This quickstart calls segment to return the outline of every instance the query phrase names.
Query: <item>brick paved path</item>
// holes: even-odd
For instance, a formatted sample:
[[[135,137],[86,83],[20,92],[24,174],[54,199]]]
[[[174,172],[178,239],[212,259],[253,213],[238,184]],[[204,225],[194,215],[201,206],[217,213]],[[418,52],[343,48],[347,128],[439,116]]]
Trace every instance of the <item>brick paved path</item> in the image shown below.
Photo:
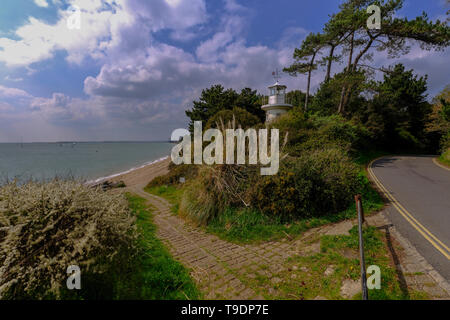
[[[267,242],[255,245],[238,245],[222,240],[214,235],[208,234],[197,228],[189,225],[182,219],[174,215],[171,210],[171,206],[166,200],[143,191],[142,187],[135,186],[131,191],[148,200],[149,204],[154,208],[154,222],[157,226],[157,235],[165,244],[176,259],[192,270],[191,275],[197,283],[199,288],[205,295],[205,299],[264,299],[263,292],[270,295],[274,288],[268,287],[260,287],[253,285],[251,289],[246,283],[254,283],[253,279],[260,277],[270,279],[269,284],[275,284],[282,280],[276,275],[286,270],[286,260],[290,257],[297,255],[310,255],[320,252],[319,237],[325,234],[346,234],[354,223],[348,220],[337,224],[329,225],[307,231],[298,239],[291,241],[284,240]],[[448,299],[450,297],[436,284],[440,282],[427,276],[427,290],[410,282],[417,282],[422,276],[410,275],[405,281],[417,289],[427,291],[434,298]],[[414,266],[416,270],[428,275],[431,271],[425,269],[411,249],[406,249],[401,264],[408,264]],[[386,222],[381,214],[369,217],[373,225],[385,225]]]
[[[197,228],[188,225],[181,218],[174,216],[170,209],[170,204],[164,199],[147,193],[141,189],[133,189],[133,192],[146,199],[156,210],[154,217],[154,222],[158,226],[157,235],[167,246],[175,258],[193,270],[192,275],[199,285],[200,290],[206,294],[205,299],[263,299],[262,295],[244,284],[245,279],[250,279],[259,275],[271,278],[281,271],[283,262],[290,256],[298,252],[294,242],[290,243],[284,242],[269,242],[259,245],[238,245],[220,239],[216,236],[202,232]]]

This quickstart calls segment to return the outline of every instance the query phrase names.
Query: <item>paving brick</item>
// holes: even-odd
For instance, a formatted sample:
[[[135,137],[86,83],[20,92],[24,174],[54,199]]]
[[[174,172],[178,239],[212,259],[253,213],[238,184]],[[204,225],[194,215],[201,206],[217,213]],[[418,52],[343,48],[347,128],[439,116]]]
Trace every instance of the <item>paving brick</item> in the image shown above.
[[[154,221],[157,226],[157,235],[169,249],[173,256],[191,270],[191,275],[205,295],[205,299],[263,299],[263,293],[268,291],[269,295],[275,297],[278,293],[274,288],[249,288],[244,280],[254,278],[258,275],[271,279],[275,283],[279,283],[278,273],[286,269],[286,259],[301,254],[311,255],[320,251],[320,245],[317,241],[320,234],[333,233],[340,228],[344,229],[349,225],[349,221],[337,225],[321,227],[309,230],[302,235],[300,239],[289,241],[285,239],[278,241],[273,241],[257,245],[248,244],[241,246],[222,240],[216,236],[206,233],[192,225],[187,225],[185,221],[177,216],[173,215],[170,204],[165,200],[137,189],[131,190],[147,199],[153,208]],[[434,298],[449,298],[446,292],[436,282],[435,272],[418,253],[411,249],[405,241],[400,239],[405,251],[399,268],[409,275],[405,275],[407,283],[427,292]],[[368,221],[377,225],[385,225],[389,223],[382,215],[368,216]],[[242,278],[243,282],[235,276]],[[419,272],[424,274],[417,276]]]

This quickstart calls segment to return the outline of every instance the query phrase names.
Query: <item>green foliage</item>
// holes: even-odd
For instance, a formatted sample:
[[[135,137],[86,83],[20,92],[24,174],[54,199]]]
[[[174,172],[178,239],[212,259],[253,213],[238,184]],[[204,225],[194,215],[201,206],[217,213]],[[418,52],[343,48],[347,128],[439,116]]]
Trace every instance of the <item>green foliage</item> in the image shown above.
[[[192,132],[194,121],[202,121],[204,127],[210,118],[222,110],[231,110],[235,107],[243,109],[256,116],[263,122],[265,118],[265,114],[261,107],[260,98],[255,91],[248,88],[243,89],[239,94],[232,89],[225,90],[222,85],[216,85],[206,89],[204,89],[198,101],[193,101],[193,109],[186,111],[186,115],[190,118],[190,122],[189,127]]]
[[[251,186],[254,180],[258,175],[256,166],[251,166],[229,165],[225,165],[205,166],[201,166],[196,179],[187,184],[183,195],[180,202],[180,213],[188,217],[198,224],[206,224],[219,213],[221,214],[227,207],[240,207],[245,206],[248,202],[246,191],[249,186]]]
[[[419,43],[423,49],[428,50],[434,49],[441,50],[447,47],[450,42],[450,28],[445,21],[431,21],[425,13],[412,20],[396,17],[403,6],[403,0],[346,0],[339,5],[339,11],[331,15],[329,20],[325,25],[321,34],[311,33],[304,39],[299,48],[294,49],[294,63],[283,70],[293,75],[308,73],[307,92],[309,93],[311,72],[317,69],[318,64],[327,66],[326,74],[324,83],[319,91],[319,100],[315,105],[315,111],[325,111],[324,115],[336,111],[353,115],[355,108],[349,108],[351,96],[359,97],[360,93],[358,87],[359,77],[358,73],[363,69],[376,70],[376,66],[370,65],[364,65],[360,62],[366,60],[371,61],[373,57],[373,47],[378,51],[387,52],[390,57],[398,57],[409,52],[410,48],[409,42],[413,41]],[[331,86],[323,86],[330,81],[332,63],[343,59],[348,54],[348,62],[340,77],[341,84],[340,89],[336,87],[336,82]],[[372,30],[366,27],[370,14],[366,10],[370,4],[376,4],[381,10],[381,30]],[[323,56],[322,60],[317,63],[315,59],[319,55]],[[324,49],[330,49],[326,56],[322,53]],[[343,55],[335,55],[339,51]]]
[[[262,177],[252,189],[252,204],[266,214],[279,216],[286,220],[325,215],[330,212],[338,212],[344,209],[351,203],[353,195],[357,193],[359,187],[358,180],[358,168],[340,149],[332,148],[328,149],[312,151],[297,158],[286,160],[281,167],[278,175]]]
[[[357,121],[346,120],[346,119],[339,115],[335,115],[328,117],[312,117],[311,120],[315,129],[318,132],[311,138],[313,139],[321,136],[322,144],[316,144],[317,149],[324,145],[323,143],[335,144],[341,146],[345,150],[353,151],[366,149],[370,139],[370,134],[364,126]]]
[[[365,118],[365,123],[375,139],[386,147],[405,147],[413,148],[421,147],[424,140],[426,123],[432,110],[430,105],[426,100],[426,89],[427,91],[426,77],[419,77],[413,74],[412,70],[406,71],[402,64],[397,64],[392,71],[384,76],[384,81],[378,83],[376,90],[376,94],[371,102]]]
[[[194,178],[197,174],[198,166],[190,164],[173,165],[172,162],[169,168],[169,172],[164,175],[156,177],[148,183],[147,187],[150,188],[158,186],[171,185],[176,185],[180,184],[180,178],[184,178],[186,182],[187,181]]]
[[[174,260],[156,237],[154,224],[142,198],[128,195],[128,202],[122,195],[104,192],[97,188],[91,188],[76,182],[66,181],[54,181],[46,183],[38,183],[34,182],[19,186],[13,183],[3,186],[0,191],[0,299],[80,299],[84,300],[125,299],[199,299],[199,293],[189,276],[188,271],[180,264]],[[69,265],[78,265],[81,270],[81,290],[68,290],[66,286],[67,275],[66,270]]]
[[[286,93],[286,101],[292,105],[294,110],[304,110],[304,106],[305,98],[306,94],[299,90],[294,90]]]
[[[244,243],[259,241],[269,241],[283,238],[291,234],[296,235],[301,233],[305,229],[303,225],[295,223],[290,225],[283,223],[279,217],[266,215],[257,210],[249,209],[226,208],[223,213],[217,216],[211,220],[207,227],[208,231],[217,235],[229,241]]]
[[[449,122],[450,122],[450,99],[448,100],[447,100],[441,97],[440,102],[442,106],[442,109],[440,114],[443,120]]]
[[[365,71],[357,71],[350,74],[348,73],[336,73],[329,81],[321,83],[319,88],[314,97],[310,110],[313,113],[325,116],[336,114],[338,110],[338,106],[340,102],[342,91],[342,87],[345,86],[351,87],[352,89],[347,101],[346,112],[348,115],[352,115],[358,112],[366,106],[366,99],[361,95],[367,87],[367,76]]]
[[[312,150],[336,147],[340,148],[345,151],[354,152],[365,149],[371,140],[370,133],[362,124],[355,120],[348,120],[339,115],[327,116],[310,115],[307,119],[303,113],[294,111],[277,119],[270,125],[279,129],[282,136],[288,133],[288,141],[285,150],[289,155],[297,157]]]
[[[226,240],[240,243],[244,243],[274,240],[287,237],[295,238],[303,232],[311,228],[318,227],[326,224],[338,222],[347,219],[354,218],[356,210],[353,201],[350,206],[341,212],[330,212],[323,216],[304,219],[295,219],[287,223],[279,216],[271,214],[263,214],[259,210],[252,208],[227,207],[219,214],[213,216],[209,221],[206,227],[207,231],[216,234]],[[366,215],[379,210],[383,207],[383,201],[377,192],[372,188],[363,168],[358,175],[358,180],[360,184],[360,191],[363,197],[363,207]],[[155,187],[150,189],[146,189],[146,191],[164,198],[173,204],[173,209],[178,213],[179,204],[184,194],[185,189],[190,187],[177,188],[169,186],[170,187]],[[375,157],[375,155],[364,155],[361,159],[362,166]]]
[[[388,248],[383,240],[383,234],[374,227],[371,226],[363,228],[363,232],[366,266],[371,265],[376,265],[380,267],[381,275],[381,290],[369,290],[369,300],[376,300],[418,299],[426,297],[424,295],[412,290],[402,287],[403,285],[398,279],[396,270],[390,265]],[[336,271],[334,276],[343,279],[349,277],[356,280],[360,277],[359,268],[359,259],[349,259],[342,256],[344,250],[348,252],[350,248],[357,258],[359,245],[359,238],[357,224],[349,230],[350,235],[328,236],[321,236],[321,253],[315,256],[315,262],[319,265],[327,265],[332,262],[335,267]],[[360,294],[353,299],[361,299]],[[346,272],[338,272],[341,270]]]
[[[117,298],[122,299],[138,299],[175,300],[196,299],[200,299],[200,293],[189,275],[189,271],[180,263],[174,260],[162,243],[156,236],[156,227],[152,221],[152,217],[149,210],[145,204],[146,200],[137,196],[128,195],[131,210],[137,218],[137,223],[139,235],[139,254],[133,262],[129,264],[129,269],[125,273],[126,277],[121,282],[122,287],[120,294]]]
[[[256,126],[256,125],[261,123],[260,119],[256,116],[252,114],[241,108],[236,107],[231,110],[223,110],[212,116],[207,122],[205,129],[214,128],[221,128],[223,123],[224,127],[228,123],[235,123],[236,128],[240,127],[244,129]]]
[[[0,298],[12,299],[99,298],[112,298],[118,290],[116,278],[125,267],[127,263],[136,253],[136,236],[134,218],[130,214],[127,202],[122,196],[106,193],[97,188],[93,189],[76,182],[54,180],[48,183],[31,182],[20,186],[14,183],[7,184],[0,189]],[[84,289],[80,292],[70,291],[66,288],[67,268],[71,265],[78,265],[81,269]]]
[[[450,147],[450,85],[447,85],[442,92],[439,93],[433,100],[433,109],[426,127],[427,132],[430,140],[435,143],[436,146],[435,149],[439,149],[441,153],[445,153]]]
[[[179,212],[182,216],[186,216],[192,221],[199,225],[205,225],[221,210],[223,210],[223,199],[219,198],[217,193],[209,189],[210,183],[207,185],[203,184],[208,182],[208,180],[205,176],[206,172],[201,172],[196,179],[186,186],[179,205]]]
[[[302,43],[300,48],[296,48],[294,51],[293,57],[295,61],[292,65],[284,69],[283,71],[288,73],[293,76],[297,76],[299,74],[303,74],[311,72],[313,70],[317,69],[317,65],[315,62],[315,58],[317,54],[320,50],[325,44],[323,35],[319,33],[310,33],[305,39]]]
[[[447,147],[446,151],[443,152],[439,159],[441,162],[448,166],[450,166],[450,135],[448,136],[447,137]]]

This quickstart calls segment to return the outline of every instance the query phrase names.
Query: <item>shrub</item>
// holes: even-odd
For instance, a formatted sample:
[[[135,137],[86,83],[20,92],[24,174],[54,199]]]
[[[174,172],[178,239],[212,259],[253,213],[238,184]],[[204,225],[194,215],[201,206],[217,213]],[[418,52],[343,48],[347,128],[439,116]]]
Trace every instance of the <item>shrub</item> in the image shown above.
[[[241,128],[246,129],[254,126],[260,123],[260,119],[256,116],[243,109],[235,107],[231,110],[223,110],[217,113],[209,119],[204,129],[215,128],[221,128],[228,123],[236,122],[233,128],[236,127],[236,128],[240,126]]]
[[[288,133],[288,142],[286,148],[286,152],[293,156],[301,156],[303,153],[318,149],[333,148],[339,148],[346,151],[354,151],[364,149],[369,145],[371,140],[369,131],[365,128],[357,121],[348,120],[339,115],[327,116],[326,117],[314,115],[307,118],[300,112],[291,112],[279,118],[271,124],[272,127],[280,129],[281,137]]]
[[[10,183],[0,188],[0,299],[29,299],[84,298],[101,297],[103,292],[111,293],[114,289],[114,282],[110,280],[117,273],[111,270],[118,270],[133,256],[137,236],[135,231],[134,220],[130,213],[126,199],[122,196],[103,192],[98,188],[90,188],[77,182],[55,181],[45,183],[31,182],[20,186],[14,183]],[[79,297],[75,291],[66,290],[67,268],[71,265],[78,265],[82,271],[83,286],[87,288],[84,292],[87,296]]]
[[[258,171],[256,166],[230,165],[222,165],[206,166],[201,166],[201,168],[195,180],[188,184],[180,202],[180,212],[198,224],[206,224],[216,215],[221,213],[228,207],[237,207],[248,206],[250,201],[246,197],[245,189],[252,185]]]
[[[441,151],[444,153],[450,150],[450,131],[449,133],[442,137],[441,142]]]
[[[333,148],[329,149],[313,151],[296,158],[287,159],[282,165],[278,175],[273,176],[261,177],[256,185],[252,186],[251,191],[252,205],[258,208],[265,214],[278,215],[284,219],[301,218],[320,216],[345,209],[352,200],[359,187],[358,168],[341,149]]]
[[[220,202],[218,202],[215,194],[206,189],[201,180],[197,178],[194,182],[189,185],[184,192],[180,202],[179,209],[179,213],[187,217],[191,220],[199,225],[203,225],[208,223],[217,213],[219,209]]]
[[[156,177],[151,181],[149,183],[147,186],[149,188],[167,185],[175,185],[179,184],[182,177],[187,181],[196,177],[198,170],[198,166],[196,165],[183,164],[179,165],[175,165],[171,162],[168,173],[164,175]]]

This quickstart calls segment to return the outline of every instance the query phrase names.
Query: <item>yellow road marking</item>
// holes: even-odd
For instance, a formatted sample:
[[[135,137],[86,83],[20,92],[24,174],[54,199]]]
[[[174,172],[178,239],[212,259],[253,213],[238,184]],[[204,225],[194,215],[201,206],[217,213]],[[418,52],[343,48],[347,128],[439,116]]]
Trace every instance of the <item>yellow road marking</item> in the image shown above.
[[[426,239],[440,252],[448,259],[450,260],[450,249],[435,236],[410,214],[391,194],[381,183],[374,173],[372,169],[372,163],[378,159],[376,159],[369,164],[368,169],[370,175],[375,183],[393,204],[394,206],[405,219]]]
[[[439,163],[440,162],[436,159],[438,158],[433,158],[433,162],[438,166],[446,170],[450,171],[450,168],[447,167]]]

